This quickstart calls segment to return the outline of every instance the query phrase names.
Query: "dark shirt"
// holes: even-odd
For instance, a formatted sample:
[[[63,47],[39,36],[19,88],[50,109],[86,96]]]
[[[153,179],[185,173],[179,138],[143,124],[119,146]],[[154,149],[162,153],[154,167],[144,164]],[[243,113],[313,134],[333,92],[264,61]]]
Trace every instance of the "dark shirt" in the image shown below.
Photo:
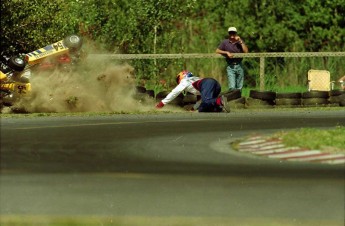
[[[239,42],[233,43],[230,42],[229,39],[226,39],[222,41],[218,47],[218,49],[222,50],[223,51],[227,51],[231,53],[243,53],[243,50],[241,45]],[[228,55],[223,54],[221,55],[225,56],[226,62],[231,65],[232,64],[240,63],[242,60],[242,58],[230,58],[226,56]]]

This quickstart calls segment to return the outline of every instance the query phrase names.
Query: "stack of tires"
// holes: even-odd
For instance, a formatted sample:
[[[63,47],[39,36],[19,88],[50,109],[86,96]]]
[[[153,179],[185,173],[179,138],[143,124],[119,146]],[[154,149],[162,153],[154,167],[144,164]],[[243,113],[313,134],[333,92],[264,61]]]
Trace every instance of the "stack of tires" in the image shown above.
[[[329,96],[329,92],[327,91],[310,91],[306,92],[303,92],[302,95],[302,105],[305,107],[324,106],[328,106],[329,102],[328,100]]]
[[[274,108],[272,107],[281,108],[312,107],[317,106],[345,106],[345,91],[338,90],[326,91],[291,92],[292,93],[278,93],[271,91],[264,91],[250,90],[249,96],[248,98],[242,97],[241,90],[234,90],[232,91],[223,92],[218,96],[225,96],[231,109],[242,109],[244,108],[255,109]],[[182,107],[186,110],[196,110],[200,102],[200,96],[195,95],[187,92],[188,93],[178,95],[169,105],[174,105],[178,107]],[[134,98],[141,102],[145,102],[149,100],[156,101],[157,103],[164,99],[169,93],[169,91],[162,91],[156,94],[156,97],[153,90],[147,90],[143,87],[137,86]]]
[[[276,93],[276,97],[275,101],[276,107],[289,108],[301,107],[301,100],[302,94],[299,92],[293,92],[289,93]]]
[[[345,91],[343,90],[331,90],[329,93],[329,102],[331,106],[345,106]]]
[[[246,99],[246,108],[252,109],[261,108],[273,108],[275,103],[276,93],[271,91],[262,91],[250,90],[249,96],[250,97]]]
[[[245,104],[246,100],[245,97],[242,97],[241,90],[233,90],[231,91],[223,92],[219,95],[221,96],[225,96],[227,100],[230,107],[230,109],[241,109],[245,108]]]

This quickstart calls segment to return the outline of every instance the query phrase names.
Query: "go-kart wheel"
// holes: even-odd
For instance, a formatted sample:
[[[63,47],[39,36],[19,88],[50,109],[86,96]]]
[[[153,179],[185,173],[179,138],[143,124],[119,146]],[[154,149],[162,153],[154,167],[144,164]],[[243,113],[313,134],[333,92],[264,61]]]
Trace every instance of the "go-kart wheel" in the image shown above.
[[[10,68],[15,71],[19,71],[19,72],[24,70],[26,65],[25,61],[21,58],[17,56],[14,56],[10,58],[7,63]]]
[[[69,35],[71,36],[67,36],[63,41],[64,46],[65,46],[71,50],[74,51],[76,51],[80,49],[82,45],[82,41],[81,37],[80,37],[77,35]]]

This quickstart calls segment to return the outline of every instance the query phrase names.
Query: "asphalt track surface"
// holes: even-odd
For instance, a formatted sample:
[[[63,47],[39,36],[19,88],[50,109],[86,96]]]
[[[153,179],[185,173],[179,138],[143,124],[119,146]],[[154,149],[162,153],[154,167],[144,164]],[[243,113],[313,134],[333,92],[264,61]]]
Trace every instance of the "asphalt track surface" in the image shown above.
[[[344,225],[344,165],[339,166],[271,160],[238,153],[231,149],[231,142],[255,133],[264,134],[301,127],[330,128],[339,125],[345,126],[345,111],[305,111],[272,111],[223,113],[211,114],[188,113],[145,115],[123,115],[78,117],[1,118],[1,145],[0,216],[108,216],[119,217],[123,216],[166,217],[201,217],[205,218],[222,217],[229,219],[257,219],[266,222],[289,222],[293,225],[302,225],[307,222],[311,225]]]

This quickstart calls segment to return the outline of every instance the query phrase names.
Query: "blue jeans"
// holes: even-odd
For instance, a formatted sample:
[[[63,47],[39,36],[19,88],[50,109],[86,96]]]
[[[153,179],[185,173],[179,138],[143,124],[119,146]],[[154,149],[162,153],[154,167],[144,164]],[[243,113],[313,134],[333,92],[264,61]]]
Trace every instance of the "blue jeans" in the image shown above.
[[[231,65],[229,64],[227,67],[228,84],[229,90],[242,89],[243,85],[244,77],[244,71],[241,63],[237,64]]]
[[[202,101],[198,109],[199,112],[220,112],[222,109],[216,103],[219,93],[220,95],[221,88],[220,84],[215,79],[211,78],[206,78],[201,81],[200,89],[201,97]]]

